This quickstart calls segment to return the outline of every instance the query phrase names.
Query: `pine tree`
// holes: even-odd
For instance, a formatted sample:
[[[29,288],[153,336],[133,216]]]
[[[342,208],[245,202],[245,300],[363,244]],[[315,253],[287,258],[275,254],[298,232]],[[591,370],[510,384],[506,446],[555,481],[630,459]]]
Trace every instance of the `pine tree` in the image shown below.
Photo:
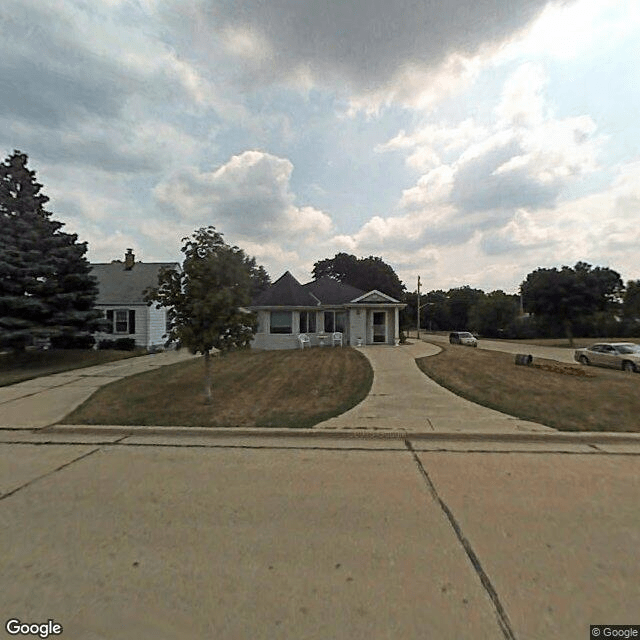
[[[51,219],[52,213],[43,208],[50,198],[41,193],[42,185],[36,181],[35,172],[27,168],[27,155],[15,150],[0,166],[0,344],[21,349],[34,338],[59,337],[70,338],[89,334],[99,328],[101,315],[94,307],[98,291],[97,282],[90,274],[90,266],[86,258],[87,242],[79,242],[76,234],[62,232],[63,223]]]

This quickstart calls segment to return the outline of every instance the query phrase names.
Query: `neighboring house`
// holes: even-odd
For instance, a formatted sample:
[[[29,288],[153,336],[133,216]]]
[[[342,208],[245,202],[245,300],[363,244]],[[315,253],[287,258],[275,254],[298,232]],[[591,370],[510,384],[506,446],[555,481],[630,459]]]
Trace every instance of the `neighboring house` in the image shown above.
[[[354,346],[373,344],[399,344],[399,310],[407,306],[395,299],[376,290],[365,292],[325,276],[302,286],[288,271],[267,289],[254,298],[248,308],[257,314],[258,326],[252,346],[261,349],[291,349],[301,346],[297,336],[302,333],[308,335],[312,346],[332,343],[332,334],[337,331],[343,333],[343,344]]]
[[[167,332],[167,317],[166,308],[156,309],[156,303],[149,305],[144,301],[144,291],[149,287],[157,287],[159,270],[164,267],[180,268],[179,263],[150,263],[136,262],[132,249],[128,249],[123,261],[115,260],[110,263],[102,263],[92,264],[92,273],[98,280],[99,293],[97,299],[96,308],[103,311],[109,326],[108,331],[95,333],[96,341],[104,339],[133,338],[138,346],[148,348],[161,347],[165,341],[163,337]]]

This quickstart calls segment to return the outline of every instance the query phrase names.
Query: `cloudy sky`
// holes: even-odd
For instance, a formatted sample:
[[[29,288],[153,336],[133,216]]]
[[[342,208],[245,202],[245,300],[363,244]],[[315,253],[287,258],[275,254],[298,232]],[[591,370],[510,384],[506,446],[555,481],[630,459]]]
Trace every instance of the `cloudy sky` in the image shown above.
[[[180,239],[200,226],[212,224],[266,267],[274,280],[288,269],[301,281],[309,281],[313,263],[341,251],[384,258],[412,291],[419,273],[425,290],[466,285],[514,292],[530,270],[584,261],[618,270],[625,280],[640,278],[640,3],[633,0],[255,0],[3,0],[0,4],[0,153],[5,157],[16,148],[28,154],[56,217],[88,243],[91,262],[120,258],[128,246],[145,262],[180,259]]]

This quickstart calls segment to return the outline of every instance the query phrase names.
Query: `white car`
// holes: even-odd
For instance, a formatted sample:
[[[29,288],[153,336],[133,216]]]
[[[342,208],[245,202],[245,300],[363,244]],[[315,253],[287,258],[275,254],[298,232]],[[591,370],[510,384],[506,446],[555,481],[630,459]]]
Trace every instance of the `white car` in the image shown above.
[[[452,344],[458,344],[476,347],[478,346],[478,340],[469,332],[460,331],[458,332],[451,332],[449,336],[449,342]]]
[[[615,368],[630,372],[635,372],[640,371],[640,345],[632,343],[597,343],[585,348],[577,349],[574,353],[574,359],[584,365],[594,365]]]

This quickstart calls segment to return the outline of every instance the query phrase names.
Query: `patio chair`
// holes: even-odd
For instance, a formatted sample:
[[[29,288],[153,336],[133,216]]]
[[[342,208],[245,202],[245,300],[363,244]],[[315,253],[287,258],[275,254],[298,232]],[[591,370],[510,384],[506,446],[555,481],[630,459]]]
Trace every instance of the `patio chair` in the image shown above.
[[[302,333],[298,335],[298,340],[300,344],[300,348],[303,349],[306,344],[309,348],[310,346],[310,340],[307,334]]]
[[[343,334],[340,332],[334,332],[332,335],[332,346],[336,346],[336,344],[339,344],[342,348],[343,344]]]

